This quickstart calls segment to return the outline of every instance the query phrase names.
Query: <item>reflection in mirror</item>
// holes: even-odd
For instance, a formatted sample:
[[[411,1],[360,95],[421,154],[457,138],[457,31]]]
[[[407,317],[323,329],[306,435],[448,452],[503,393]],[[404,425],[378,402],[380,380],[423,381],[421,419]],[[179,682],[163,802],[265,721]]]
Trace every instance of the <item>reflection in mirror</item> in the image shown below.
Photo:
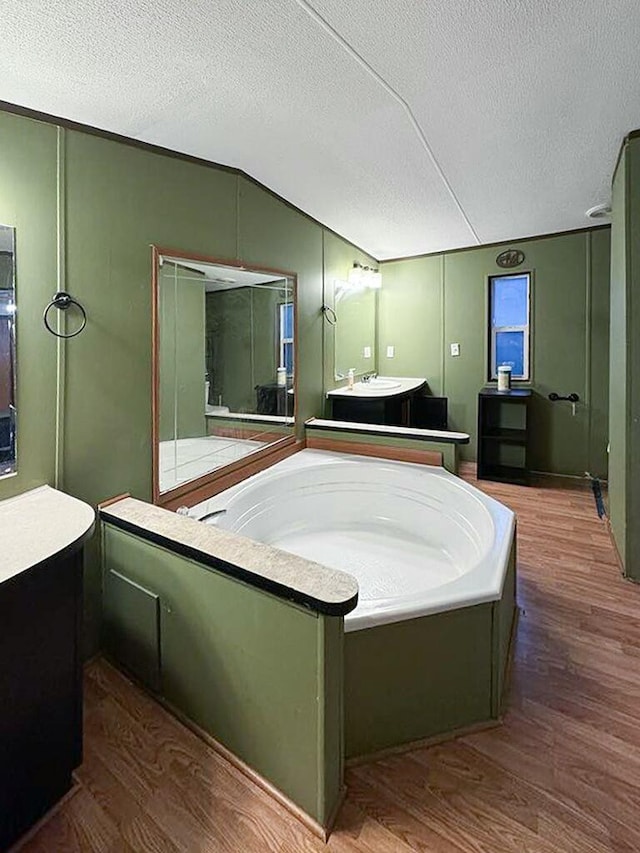
[[[155,498],[219,470],[293,434],[295,345],[294,322],[294,281],[292,276],[158,253],[156,275],[157,297],[157,378],[156,419],[158,444],[156,458]]]
[[[335,311],[337,321],[335,327],[335,379],[340,380],[346,377],[350,369],[354,369],[354,376],[375,371],[376,320],[377,290],[366,287],[349,286],[347,282],[335,281]]]
[[[16,301],[15,288],[15,231],[12,227],[0,225],[0,476],[16,473],[17,468],[16,445],[16,400],[15,365],[16,361],[15,344]]]

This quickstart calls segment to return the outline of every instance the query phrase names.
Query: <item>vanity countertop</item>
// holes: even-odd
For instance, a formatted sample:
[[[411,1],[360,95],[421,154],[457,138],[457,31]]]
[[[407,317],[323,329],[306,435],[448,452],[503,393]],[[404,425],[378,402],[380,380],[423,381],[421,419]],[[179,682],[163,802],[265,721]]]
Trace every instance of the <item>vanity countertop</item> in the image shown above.
[[[368,399],[389,398],[410,393],[419,389],[427,383],[426,378],[379,376],[369,382],[357,381],[351,389],[346,385],[327,392],[327,397],[339,397]]]
[[[92,532],[95,516],[93,508],[87,504],[60,491],[45,485],[0,502],[0,541],[2,545],[2,560],[0,564],[0,584],[73,546],[81,544]]]
[[[126,497],[99,510],[102,520],[208,566],[266,591],[329,615],[341,616],[353,610],[357,604],[358,582],[350,575],[242,536],[133,498]]]

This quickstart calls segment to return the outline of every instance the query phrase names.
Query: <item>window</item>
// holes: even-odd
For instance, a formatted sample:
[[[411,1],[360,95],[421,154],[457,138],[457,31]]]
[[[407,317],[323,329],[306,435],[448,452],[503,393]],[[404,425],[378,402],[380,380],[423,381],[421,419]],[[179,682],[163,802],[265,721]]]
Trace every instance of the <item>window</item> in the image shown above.
[[[285,367],[287,372],[287,377],[292,377],[294,369],[294,306],[292,302],[279,304],[279,345],[278,364],[280,368]]]
[[[490,363],[489,368],[491,379],[497,379],[497,367],[504,365],[512,366],[512,379],[526,380],[530,378],[529,364],[530,312],[530,273],[520,273],[509,275],[493,276],[489,278]]]

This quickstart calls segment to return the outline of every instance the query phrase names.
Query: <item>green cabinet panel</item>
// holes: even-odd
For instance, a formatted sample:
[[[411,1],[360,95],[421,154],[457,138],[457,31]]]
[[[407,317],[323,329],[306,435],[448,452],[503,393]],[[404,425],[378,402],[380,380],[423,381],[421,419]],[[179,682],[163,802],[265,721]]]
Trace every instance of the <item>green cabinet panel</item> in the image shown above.
[[[117,660],[123,663],[129,671],[156,692],[161,691],[160,645],[160,612],[158,596],[113,569],[108,569],[104,575],[104,631],[110,653]]]
[[[345,637],[345,738],[347,758],[375,753],[386,748],[454,731],[459,728],[492,719],[492,604],[486,604],[347,633]]]
[[[158,596],[160,603],[161,696],[276,786],[316,820],[323,824],[334,810],[343,785],[342,684],[342,618],[325,617],[271,595],[109,525],[103,524],[103,559],[106,584],[112,584],[114,574]],[[109,590],[109,625],[118,629],[104,638],[108,649],[127,665],[136,648],[140,630],[129,612],[135,601],[130,593],[115,617],[113,592]],[[138,597],[139,618],[145,619],[145,602]],[[131,652],[127,648],[125,631],[130,631]]]

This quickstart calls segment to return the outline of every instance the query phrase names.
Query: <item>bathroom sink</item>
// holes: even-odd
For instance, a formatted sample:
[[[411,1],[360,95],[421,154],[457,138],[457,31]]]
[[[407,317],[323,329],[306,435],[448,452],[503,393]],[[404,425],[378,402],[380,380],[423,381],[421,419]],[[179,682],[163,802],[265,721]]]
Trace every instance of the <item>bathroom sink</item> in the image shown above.
[[[373,378],[365,383],[360,383],[367,387],[377,390],[391,390],[400,387],[400,382],[386,379],[377,378]]]

